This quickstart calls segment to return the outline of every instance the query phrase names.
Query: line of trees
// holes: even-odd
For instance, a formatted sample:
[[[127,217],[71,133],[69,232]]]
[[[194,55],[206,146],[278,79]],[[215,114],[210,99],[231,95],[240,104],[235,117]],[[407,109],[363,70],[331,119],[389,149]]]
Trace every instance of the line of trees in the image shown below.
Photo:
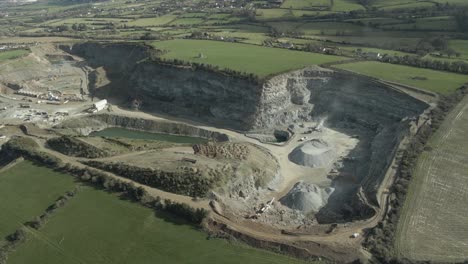
[[[394,256],[393,250],[395,241],[396,228],[401,215],[401,210],[405,201],[409,185],[412,179],[414,171],[416,167],[419,155],[427,149],[426,145],[428,141],[433,134],[440,126],[447,115],[468,93],[468,86],[464,86],[457,90],[454,94],[447,96],[441,96],[437,106],[430,113],[432,123],[422,126],[416,135],[414,136],[404,152],[398,169],[396,182],[392,187],[390,191],[394,198],[390,200],[390,209],[385,219],[370,231],[363,245],[373,254],[373,263],[429,263],[425,262],[412,261],[407,259],[400,259]]]
[[[190,62],[178,59],[167,59],[155,56],[153,55],[152,60],[159,63],[177,66],[185,66],[190,67],[194,70],[202,70],[211,72],[224,74],[233,77],[246,80],[252,83],[257,84],[262,84],[265,79],[253,73],[250,73],[238,71],[227,68],[221,68],[217,65],[207,64],[202,63]]]
[[[133,183],[125,182],[111,177],[100,171],[92,169],[85,169],[67,164],[59,169],[62,171],[71,174],[81,181],[88,183],[98,188],[102,188],[110,192],[120,193],[122,195],[126,198],[158,211],[165,211],[182,218],[192,224],[199,225],[208,214],[207,210],[200,208],[195,208],[183,203],[174,202],[168,199],[162,199],[158,196],[153,198],[144,188],[135,186]]]
[[[457,73],[468,74],[468,63],[463,61],[447,61],[426,59],[416,56],[408,56],[410,55],[402,56],[390,56],[384,56],[379,61],[388,63],[404,65],[422,68],[453,72]]]
[[[209,178],[198,171],[187,170],[183,172],[174,172],[170,171],[156,170],[149,168],[143,168],[126,164],[121,162],[81,161],[86,165],[107,171],[132,180],[142,184],[160,189],[166,191],[194,197],[203,197],[222,179]]]

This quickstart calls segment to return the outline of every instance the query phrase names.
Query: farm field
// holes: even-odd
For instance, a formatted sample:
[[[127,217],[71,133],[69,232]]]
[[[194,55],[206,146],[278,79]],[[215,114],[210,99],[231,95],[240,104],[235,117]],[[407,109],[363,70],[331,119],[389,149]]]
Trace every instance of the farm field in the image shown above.
[[[449,94],[462,86],[463,84],[468,83],[468,76],[466,75],[438,71],[413,67],[371,61],[366,62],[361,62],[336,65],[334,67],[365,75],[372,77],[403,84],[427,90],[433,92],[444,94]]]
[[[13,253],[9,257],[9,264],[40,263],[54,264],[87,263],[117,264],[122,263],[181,263],[204,263],[261,263],[269,264],[304,263],[298,260],[256,249],[227,242],[223,240],[208,240],[204,234],[193,227],[182,222],[178,222],[166,215],[155,216],[154,211],[128,201],[119,199],[114,195],[89,187],[83,187],[76,196],[65,207],[60,209],[40,231],[31,231],[32,239],[24,243]]]
[[[450,40],[449,42],[449,46],[461,54],[460,58],[467,60],[468,60],[468,40]]]
[[[0,62],[3,61],[11,59],[14,59],[25,55],[29,53],[29,50],[14,50],[10,51],[6,51],[0,52]]]
[[[311,9],[319,7],[327,7],[331,4],[329,0],[285,0],[281,7],[284,8],[303,9]]]
[[[468,197],[468,172],[467,155],[468,143],[466,136],[468,132],[468,97],[466,97],[449,115],[440,128],[429,141],[429,146],[432,150],[426,151],[420,156],[403,208],[397,231],[395,246],[397,255],[415,260],[427,260],[441,262],[462,262],[468,258],[468,225],[468,208],[466,204]]]
[[[2,239],[7,235],[12,233],[26,222],[31,220],[43,213],[48,206],[54,203],[56,199],[66,192],[74,189],[75,184],[72,178],[67,175],[55,172],[46,168],[36,166],[28,161],[24,161],[11,168],[0,173],[0,209],[2,212],[0,215],[0,238]]]
[[[358,4],[354,1],[350,0],[334,0],[334,4],[332,7],[332,11],[345,12],[356,10],[361,10],[365,9],[362,5]]]
[[[169,41],[153,42],[152,44],[155,48],[167,51],[169,51],[161,57],[168,59],[177,59],[187,61],[214,65],[239,71],[256,74],[262,77],[291,70],[298,69],[310,65],[317,65],[330,62],[339,61],[345,59],[344,57],[324,55],[320,54],[287,50],[283,49],[262,47],[253,45],[201,40],[171,40]],[[197,58],[199,54],[203,54],[204,58]]]

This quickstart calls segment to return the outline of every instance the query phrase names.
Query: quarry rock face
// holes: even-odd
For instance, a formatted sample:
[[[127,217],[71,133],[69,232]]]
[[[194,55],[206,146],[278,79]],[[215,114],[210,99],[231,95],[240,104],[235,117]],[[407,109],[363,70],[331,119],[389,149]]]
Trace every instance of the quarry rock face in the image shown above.
[[[280,199],[280,202],[284,205],[292,209],[302,211],[305,213],[316,212],[326,204],[328,198],[333,191],[331,188],[324,190],[317,186],[313,184],[306,183],[301,181],[295,184],[293,188],[289,191],[287,195]]]
[[[167,113],[205,120],[211,123],[242,130],[273,128],[279,125],[288,125],[294,122],[309,121],[319,114],[326,112],[337,118],[350,117],[365,120],[372,124],[390,119],[395,122],[406,116],[418,115],[425,106],[419,101],[376,82],[359,77],[344,74],[321,68],[317,66],[278,75],[267,80],[262,84],[255,84],[243,79],[233,77],[220,73],[191,68],[186,66],[175,66],[149,60],[149,48],[141,45],[84,43],[74,45],[68,52],[81,56],[93,67],[103,67],[106,71],[106,77],[110,79],[111,84],[97,89],[96,93],[102,97],[120,96],[125,99],[134,98],[143,99],[143,107]]]

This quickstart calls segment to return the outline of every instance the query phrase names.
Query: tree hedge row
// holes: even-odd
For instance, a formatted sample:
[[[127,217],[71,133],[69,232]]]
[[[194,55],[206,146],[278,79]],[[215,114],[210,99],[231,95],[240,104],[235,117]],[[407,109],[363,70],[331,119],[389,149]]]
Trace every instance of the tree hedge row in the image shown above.
[[[221,68],[218,66],[210,64],[198,63],[186,61],[179,59],[167,59],[157,56],[152,56],[152,60],[159,63],[177,66],[183,66],[190,67],[194,70],[202,70],[210,72],[218,73],[245,80],[258,85],[262,84],[266,80],[253,73],[249,73],[240,71],[233,70],[228,68]]]
[[[142,184],[157,188],[162,190],[179,194],[195,197],[204,197],[211,189],[215,187],[218,181],[214,178],[208,178],[204,176],[199,172],[188,171],[180,172],[166,171],[148,168],[143,168],[126,164],[121,162],[81,161],[86,165],[107,171],[132,180]]]
[[[85,169],[67,164],[59,169],[61,170],[75,176],[81,181],[88,183],[96,187],[105,189],[110,192],[115,192],[120,194],[133,201],[138,202],[147,207],[161,211],[166,211],[174,215],[182,218],[196,225],[200,224],[204,218],[208,215],[208,211],[200,208],[195,209],[186,204],[174,202],[168,199],[162,200],[160,196],[154,197],[150,196],[144,188],[135,186],[135,184],[119,180],[107,175],[106,173],[92,169]]]

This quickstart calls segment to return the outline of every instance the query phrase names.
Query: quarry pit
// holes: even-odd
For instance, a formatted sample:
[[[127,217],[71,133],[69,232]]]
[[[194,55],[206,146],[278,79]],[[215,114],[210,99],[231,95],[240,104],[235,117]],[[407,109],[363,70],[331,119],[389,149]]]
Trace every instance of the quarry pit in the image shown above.
[[[68,104],[56,105],[29,102],[36,113],[46,112],[54,118],[45,119],[27,109],[17,108],[18,103],[23,103],[15,92],[26,87],[15,87],[18,76],[3,77],[1,104],[9,107],[0,114],[7,124],[26,122],[36,122],[39,129],[50,129],[54,134],[46,137],[67,136],[78,137],[79,143],[102,146],[109,143],[87,137],[91,132],[113,127],[203,138],[210,142],[201,144],[156,146],[142,144],[138,152],[110,152],[98,158],[75,160],[90,166],[106,170],[117,164],[165,175],[187,175],[208,181],[206,192],[201,193],[162,186],[162,190],[182,196],[190,196],[211,205],[217,222],[225,221],[239,227],[254,227],[269,233],[281,232],[324,236],[330,225],[341,224],[343,228],[372,219],[385,207],[382,195],[393,161],[407,138],[414,134],[425,120],[424,113],[430,105],[402,91],[372,79],[315,66],[273,76],[259,83],[211,71],[166,64],[151,59],[155,51],[144,45],[123,43],[119,44],[80,43],[40,50],[33,58],[44,67],[54,68],[56,64],[66,65],[63,71],[52,77],[45,73],[23,81],[29,84],[28,90],[42,91],[56,82],[64,84],[63,93],[75,93],[76,100]],[[96,98],[108,100],[112,106],[107,113],[88,114],[84,111]],[[45,78],[52,83],[42,84]],[[67,74],[69,79],[62,81]]]

